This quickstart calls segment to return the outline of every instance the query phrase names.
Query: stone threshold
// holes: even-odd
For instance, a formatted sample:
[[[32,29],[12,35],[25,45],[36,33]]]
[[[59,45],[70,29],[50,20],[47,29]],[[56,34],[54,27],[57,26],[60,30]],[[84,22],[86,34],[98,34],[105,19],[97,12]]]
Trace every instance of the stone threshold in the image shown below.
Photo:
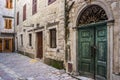
[[[69,73],[68,74],[74,78],[76,78],[78,80],[94,80],[94,79],[86,77],[73,75]]]

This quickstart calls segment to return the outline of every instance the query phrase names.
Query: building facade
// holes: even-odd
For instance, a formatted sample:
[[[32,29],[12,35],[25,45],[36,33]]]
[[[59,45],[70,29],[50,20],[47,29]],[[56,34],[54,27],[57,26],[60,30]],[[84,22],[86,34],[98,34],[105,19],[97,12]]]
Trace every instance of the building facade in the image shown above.
[[[0,52],[12,52],[14,49],[14,0],[1,0],[0,3]]]
[[[120,56],[119,49],[119,36],[120,28],[119,30],[120,18],[120,14],[119,16],[120,8],[120,1],[116,0],[16,0],[16,12],[15,10],[16,16],[15,14],[16,19],[15,26],[16,24],[15,30],[17,34],[16,35],[15,40],[16,46],[16,50],[17,50],[23,54],[33,58],[38,58],[42,59],[45,63],[47,63],[56,67],[62,66],[67,70],[65,71],[73,75],[79,75],[83,76],[90,77],[96,80],[119,80],[120,78],[120,59],[119,54]]]
[[[59,65],[57,62],[60,62],[62,66],[64,61],[65,48],[65,44],[64,35],[65,35],[64,30],[64,0],[17,0],[16,3],[16,27],[15,29],[17,34],[16,35],[16,49],[20,52],[33,58],[38,58],[42,59],[47,63],[52,64],[52,62],[56,62]]]
[[[66,54],[68,54],[67,58],[68,57],[67,71],[74,74],[78,74],[76,73],[77,71],[79,75],[81,75],[94,78],[97,80],[119,80],[120,78],[120,74],[119,76],[120,70],[120,56],[119,58],[120,52],[119,45],[119,41],[120,35],[119,37],[120,30],[120,26],[119,28],[120,22],[120,14],[119,16],[120,8],[120,1],[118,0],[74,0],[69,2],[74,4],[73,5],[69,13],[69,22],[70,22],[68,26],[69,28],[69,36],[67,40],[67,46],[69,46],[68,50],[70,50],[71,51]]]

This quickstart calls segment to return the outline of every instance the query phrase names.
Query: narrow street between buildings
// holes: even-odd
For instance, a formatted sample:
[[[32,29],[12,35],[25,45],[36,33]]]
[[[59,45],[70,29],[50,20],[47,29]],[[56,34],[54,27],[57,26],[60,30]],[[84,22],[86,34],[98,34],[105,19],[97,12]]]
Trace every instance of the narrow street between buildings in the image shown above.
[[[59,70],[45,64],[41,61],[40,60],[32,59],[26,56],[20,55],[22,54],[12,53],[0,53],[0,80],[77,80],[73,78],[66,73],[65,72],[64,70]]]

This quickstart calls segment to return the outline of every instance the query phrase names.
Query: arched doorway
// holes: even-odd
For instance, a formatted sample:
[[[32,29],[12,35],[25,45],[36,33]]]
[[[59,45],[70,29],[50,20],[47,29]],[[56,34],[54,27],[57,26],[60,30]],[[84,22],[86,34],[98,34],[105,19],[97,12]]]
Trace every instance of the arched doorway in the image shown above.
[[[78,63],[78,67],[80,75],[81,75],[94,78],[97,80],[107,80],[107,25],[106,20],[108,20],[107,16],[104,10],[100,6],[96,5],[91,5],[89,6],[83,10],[79,16],[77,24],[78,27],[79,25],[78,34],[78,52],[79,58]]]

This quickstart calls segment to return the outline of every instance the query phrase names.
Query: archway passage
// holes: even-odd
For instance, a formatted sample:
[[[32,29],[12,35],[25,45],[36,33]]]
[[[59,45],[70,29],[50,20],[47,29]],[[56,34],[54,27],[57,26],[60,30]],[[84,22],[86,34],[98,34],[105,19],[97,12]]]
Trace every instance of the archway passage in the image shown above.
[[[78,25],[83,25],[85,26],[79,27],[78,32],[78,54],[79,56],[78,67],[80,74],[81,75],[91,77],[96,79],[94,80],[107,80],[107,27],[106,23],[96,23],[99,22],[106,20],[107,20],[107,16],[104,10],[100,7],[96,5],[92,5],[90,6],[83,11],[79,17],[78,21]],[[95,24],[90,24],[93,23]]]

